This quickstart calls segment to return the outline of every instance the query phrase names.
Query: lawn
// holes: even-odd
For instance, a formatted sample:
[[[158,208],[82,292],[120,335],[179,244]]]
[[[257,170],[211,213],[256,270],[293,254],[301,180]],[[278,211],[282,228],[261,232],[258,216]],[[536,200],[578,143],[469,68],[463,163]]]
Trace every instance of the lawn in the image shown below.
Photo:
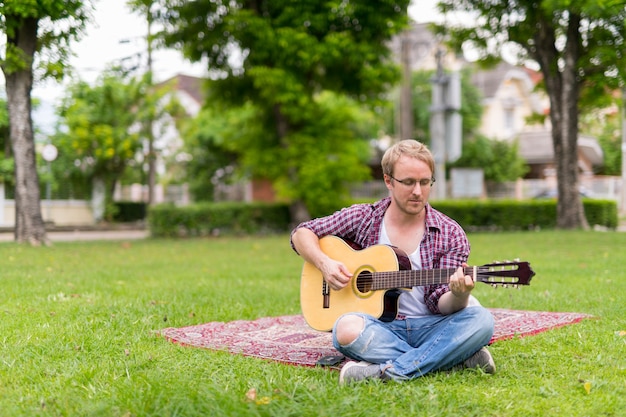
[[[155,334],[159,328],[299,313],[299,279],[302,261],[289,247],[288,236],[178,240],[152,239],[128,242],[64,242],[42,249],[8,243],[0,243],[0,257],[3,261],[0,301],[0,416],[460,416],[626,416],[626,233],[544,231],[540,232],[470,234],[472,265],[513,258],[529,260],[537,274],[527,288],[505,289],[478,284],[475,293],[487,307],[590,313],[596,318],[526,338],[499,342],[490,347],[499,369],[494,376],[475,371],[433,374],[407,383],[382,383],[376,381],[350,386],[337,386],[337,371],[293,366],[196,348],[178,346]]]

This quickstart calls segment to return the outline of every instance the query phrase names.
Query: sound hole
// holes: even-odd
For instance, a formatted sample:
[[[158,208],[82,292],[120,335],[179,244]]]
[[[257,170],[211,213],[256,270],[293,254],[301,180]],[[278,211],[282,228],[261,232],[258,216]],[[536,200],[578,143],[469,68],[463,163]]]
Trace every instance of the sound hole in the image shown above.
[[[364,293],[370,292],[372,288],[372,275],[371,271],[363,271],[357,275],[357,279],[356,286],[359,292]]]

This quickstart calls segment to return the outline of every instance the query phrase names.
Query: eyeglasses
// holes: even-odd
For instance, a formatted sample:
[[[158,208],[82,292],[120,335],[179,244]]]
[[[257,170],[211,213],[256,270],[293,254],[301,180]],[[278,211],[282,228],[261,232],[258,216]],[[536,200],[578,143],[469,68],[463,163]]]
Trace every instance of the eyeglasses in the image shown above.
[[[400,180],[393,177],[392,175],[388,174],[388,175],[391,179],[396,181],[404,186],[408,188],[414,188],[417,183],[419,183],[420,187],[424,187],[431,186],[433,185],[435,181],[435,177],[429,178],[425,178],[418,180],[412,178],[408,178]]]

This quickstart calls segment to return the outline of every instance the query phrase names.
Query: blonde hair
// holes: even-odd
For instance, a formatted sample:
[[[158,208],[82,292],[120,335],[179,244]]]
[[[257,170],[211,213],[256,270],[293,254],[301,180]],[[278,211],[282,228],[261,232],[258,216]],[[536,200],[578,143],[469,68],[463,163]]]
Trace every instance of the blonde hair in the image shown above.
[[[393,169],[396,163],[402,155],[417,159],[427,164],[430,168],[434,176],[435,164],[434,158],[430,150],[422,143],[412,139],[406,139],[398,142],[386,150],[383,156],[381,163],[383,174],[388,175],[393,175]]]

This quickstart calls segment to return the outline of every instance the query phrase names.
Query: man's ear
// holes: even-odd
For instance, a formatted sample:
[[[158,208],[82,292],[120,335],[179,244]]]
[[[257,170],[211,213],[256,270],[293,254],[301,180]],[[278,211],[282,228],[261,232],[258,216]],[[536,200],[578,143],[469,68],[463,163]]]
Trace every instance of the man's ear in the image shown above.
[[[391,178],[388,175],[384,174],[384,181],[386,186],[390,191],[392,187],[391,181],[392,182]]]

